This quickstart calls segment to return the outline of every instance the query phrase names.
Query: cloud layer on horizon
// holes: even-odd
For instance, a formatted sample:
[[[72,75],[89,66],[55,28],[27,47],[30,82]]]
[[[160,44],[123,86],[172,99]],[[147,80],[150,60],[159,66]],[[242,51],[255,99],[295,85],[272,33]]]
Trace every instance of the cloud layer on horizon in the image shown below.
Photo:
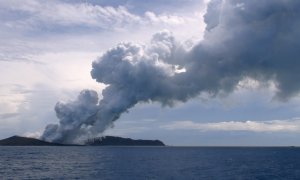
[[[199,123],[191,121],[176,121],[170,124],[166,125],[163,125],[159,128],[170,130],[197,130],[205,132],[206,131],[238,131],[261,132],[265,133],[272,132],[299,132],[300,130],[300,120],[298,119],[294,119],[290,120],[282,120],[260,121],[228,121],[212,123]]]

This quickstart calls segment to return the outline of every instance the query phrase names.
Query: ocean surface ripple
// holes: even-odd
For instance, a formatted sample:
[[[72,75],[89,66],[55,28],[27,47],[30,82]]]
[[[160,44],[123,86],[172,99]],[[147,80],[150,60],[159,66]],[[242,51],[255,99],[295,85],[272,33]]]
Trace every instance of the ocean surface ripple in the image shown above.
[[[127,179],[131,180],[150,179],[242,179],[300,179],[300,148],[286,147],[282,148],[278,147],[274,148],[234,147],[0,147],[0,179]]]

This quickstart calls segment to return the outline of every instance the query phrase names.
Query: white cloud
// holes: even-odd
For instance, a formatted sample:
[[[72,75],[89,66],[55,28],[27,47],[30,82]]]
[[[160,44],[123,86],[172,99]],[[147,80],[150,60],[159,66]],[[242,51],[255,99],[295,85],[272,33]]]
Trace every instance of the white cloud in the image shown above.
[[[66,27],[71,26],[77,26],[96,27],[111,30],[116,30],[124,27],[127,28],[131,26],[135,28],[138,26],[143,26],[146,24],[151,24],[182,25],[188,23],[188,21],[193,21],[193,17],[188,17],[165,13],[163,14],[155,14],[154,12],[148,11],[141,15],[130,12],[126,7],[122,6],[115,7],[109,6],[103,6],[86,3],[67,3],[59,1],[47,1],[27,0],[23,1],[19,0],[14,0],[10,1],[6,1],[0,2],[0,8],[11,13],[19,13],[24,15],[20,17],[17,15],[12,18],[8,18],[3,25],[9,28],[22,28],[20,29],[29,28],[33,29],[36,28],[48,28],[52,29],[53,25]]]
[[[170,124],[165,125],[161,126],[162,129],[173,130],[189,130],[210,131],[242,131],[263,132],[283,132],[287,131],[291,132],[295,132],[300,130],[300,120],[298,117],[297,119],[286,120],[282,120],[260,121],[228,121],[212,123],[199,123],[191,121],[176,121]]]
[[[24,27],[23,25],[35,26],[37,23],[45,25],[49,25],[53,24],[65,26],[75,25],[86,26],[95,26],[105,28],[111,28],[114,26],[124,23],[134,22],[139,21],[139,17],[135,15],[130,13],[126,8],[122,7],[105,7],[83,3],[78,3],[74,4],[66,3],[58,1],[24,1],[15,0],[7,2],[3,2],[0,4],[3,8],[8,9],[14,12],[19,12],[27,15],[14,21],[10,21],[5,24],[7,26]]]
[[[41,63],[32,59],[35,55],[45,53],[74,51],[89,52],[99,52],[108,48],[120,42],[129,41],[133,41],[144,42],[154,33],[163,29],[171,29],[176,36],[183,40],[189,39],[193,37],[197,37],[197,39],[201,39],[205,26],[202,16],[204,12],[203,9],[196,12],[179,13],[175,10],[171,12],[157,13],[149,11],[142,12],[138,14],[130,11],[123,6],[116,7],[99,5],[86,3],[68,3],[56,0],[50,1],[26,0],[12,0],[8,1],[0,1],[1,20],[0,29],[0,38],[2,38],[2,43],[0,46],[0,61],[5,61],[10,62],[15,61],[20,62]]]
[[[150,22],[155,24],[156,23],[161,23],[178,25],[183,24],[187,21],[187,18],[179,17],[181,16],[171,15],[157,15],[154,13],[149,11],[145,13],[145,16],[146,20],[150,21]]]

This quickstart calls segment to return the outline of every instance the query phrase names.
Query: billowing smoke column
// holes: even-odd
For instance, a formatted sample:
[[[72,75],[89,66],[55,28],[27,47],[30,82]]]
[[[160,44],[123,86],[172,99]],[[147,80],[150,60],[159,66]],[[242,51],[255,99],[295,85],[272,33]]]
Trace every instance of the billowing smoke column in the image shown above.
[[[48,125],[41,139],[57,142],[73,142],[82,139],[99,135],[109,127],[119,118],[121,114],[134,106],[139,102],[159,102],[164,105],[171,105],[178,101],[184,102],[202,93],[207,93],[214,96],[220,93],[231,93],[240,81],[246,78],[252,78],[262,82],[271,81],[275,82],[277,90],[276,98],[283,100],[287,100],[300,91],[300,10],[300,1],[294,0],[212,0],[209,4],[204,18],[207,25],[204,40],[197,44],[192,49],[187,50],[177,42],[170,32],[166,31],[155,34],[148,45],[142,45],[127,43],[123,43],[109,50],[100,58],[93,63],[93,68],[91,72],[92,78],[98,82],[108,85],[102,92],[103,98],[98,102],[97,92],[86,90],[81,92],[77,100],[64,104],[59,102],[54,109],[60,121],[59,125]]]
[[[95,114],[98,110],[98,95],[95,91],[87,90],[83,90],[79,95],[76,100],[71,102],[65,103],[58,102],[55,107],[56,116],[60,119],[59,125],[55,124],[49,124],[46,128],[43,134],[42,138],[51,141],[64,143],[68,143],[73,142],[82,136],[85,136],[89,127],[88,122],[90,117]]]

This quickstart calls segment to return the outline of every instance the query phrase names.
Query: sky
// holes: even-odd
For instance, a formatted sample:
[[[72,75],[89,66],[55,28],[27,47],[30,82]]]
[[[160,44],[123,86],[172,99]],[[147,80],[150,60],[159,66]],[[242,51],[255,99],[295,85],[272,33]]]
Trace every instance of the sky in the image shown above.
[[[57,102],[71,104],[83,89],[96,91],[100,99],[115,99],[101,92],[109,87],[117,87],[117,83],[127,88],[120,94],[131,97],[130,92],[136,93],[143,84],[138,84],[139,80],[159,86],[153,94],[133,99],[120,114],[119,119],[113,120],[102,134],[142,139],[159,139],[169,145],[199,146],[281,146],[300,145],[300,123],[299,68],[297,64],[299,42],[299,34],[297,30],[300,26],[298,15],[292,7],[299,7],[299,3],[290,0],[264,1],[254,1],[247,3],[242,0],[232,0],[225,3],[220,0],[155,0],[151,1],[127,0],[55,0],[49,1],[27,0],[2,0],[0,4],[0,76],[0,139],[17,134],[35,137],[41,136],[47,124],[57,124],[64,120],[59,113]],[[113,58],[120,55],[114,53],[121,46],[129,57],[130,67],[114,65],[110,66]],[[193,88],[170,88],[174,84],[184,84],[188,81],[192,82]],[[176,52],[168,52],[166,36],[170,39],[171,45],[177,47]],[[125,74],[121,71],[136,72],[133,78],[120,78]],[[158,55],[157,64],[151,65],[153,52]],[[144,61],[151,63],[145,65],[145,71],[135,71],[142,67]],[[151,78],[153,73],[164,80]],[[177,74],[188,74],[184,78]],[[142,89],[143,93],[151,90]],[[115,66],[121,67],[117,72]],[[139,53],[144,53],[140,58]],[[120,102],[128,102],[121,99]]]

